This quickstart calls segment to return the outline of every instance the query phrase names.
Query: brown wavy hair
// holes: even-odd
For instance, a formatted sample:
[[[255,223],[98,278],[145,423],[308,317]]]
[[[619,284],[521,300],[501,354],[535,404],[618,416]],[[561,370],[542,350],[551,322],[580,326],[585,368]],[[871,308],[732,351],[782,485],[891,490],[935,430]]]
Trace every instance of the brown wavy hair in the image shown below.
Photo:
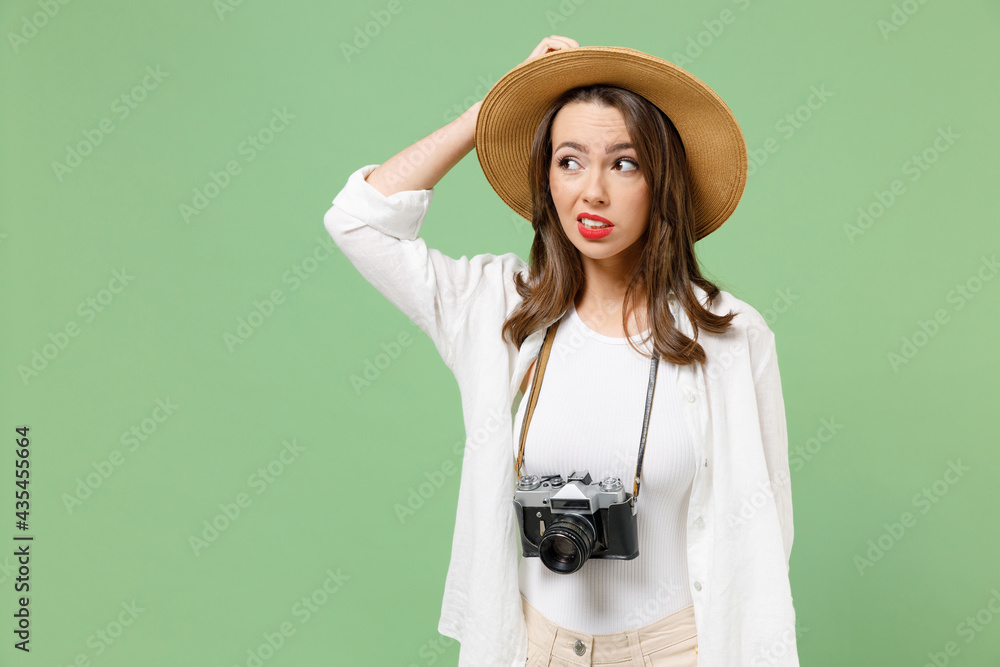
[[[620,110],[650,192],[650,219],[646,230],[637,242],[643,246],[642,254],[630,269],[623,306],[622,325],[624,331],[640,294],[645,295],[654,349],[665,361],[680,365],[706,362],[705,350],[697,341],[700,328],[710,333],[725,333],[735,313],[731,310],[725,315],[716,315],[699,303],[692,289],[692,282],[706,291],[709,305],[721,290],[701,274],[694,250],[695,224],[691,185],[683,143],[671,120],[657,107],[638,94],[611,85],[595,85],[570,89],[555,100],[542,119],[533,140],[528,164],[532,195],[534,239],[530,250],[528,279],[517,273],[514,277],[515,288],[523,299],[502,326],[502,337],[519,347],[530,334],[562,317],[584,284],[585,275],[579,251],[566,236],[559,220],[548,183],[552,158],[551,127],[556,113],[568,103],[591,102]],[[676,329],[667,300],[671,290],[693,324],[694,340]],[[627,343],[642,355],[630,337]]]

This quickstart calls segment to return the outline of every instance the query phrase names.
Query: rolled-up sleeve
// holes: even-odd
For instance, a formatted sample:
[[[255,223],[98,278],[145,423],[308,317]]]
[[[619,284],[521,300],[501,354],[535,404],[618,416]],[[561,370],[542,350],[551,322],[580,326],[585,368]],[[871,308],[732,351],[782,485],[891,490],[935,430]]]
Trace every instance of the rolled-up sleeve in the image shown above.
[[[433,189],[400,191],[387,197],[365,179],[379,164],[371,164],[360,168],[351,174],[324,217],[324,226],[338,247],[365,279],[430,337],[442,358],[450,368],[454,362],[452,340],[464,317],[466,306],[482,280],[485,265],[497,257],[487,254],[456,258],[449,257],[427,245],[418,235],[433,196]]]
[[[787,571],[794,535],[790,472],[789,467],[787,425],[774,335],[769,331],[762,344],[763,351],[754,374],[754,381],[764,455],[778,516],[785,557],[785,565]]]

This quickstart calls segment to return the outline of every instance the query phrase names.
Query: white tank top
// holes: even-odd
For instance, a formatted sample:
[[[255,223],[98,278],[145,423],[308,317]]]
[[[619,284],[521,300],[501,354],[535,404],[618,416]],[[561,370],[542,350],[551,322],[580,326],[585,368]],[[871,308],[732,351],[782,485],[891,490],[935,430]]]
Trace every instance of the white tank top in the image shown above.
[[[689,497],[696,466],[693,443],[685,425],[672,367],[661,358],[658,364],[654,395],[648,426],[637,510],[639,554],[634,560],[588,559],[578,571],[567,575],[551,572],[538,557],[522,558],[518,539],[520,592],[544,615],[564,628],[590,634],[618,633],[646,625],[692,603],[687,572],[686,523]],[[608,337],[586,327],[572,303],[556,333],[525,442],[523,474],[568,474],[575,470],[588,470],[593,480],[615,475],[632,492],[649,378],[650,359],[635,352],[624,337]],[[516,449],[533,382],[533,376],[514,418],[514,444]],[[647,331],[633,339],[639,349],[650,352],[652,343],[640,343]]]

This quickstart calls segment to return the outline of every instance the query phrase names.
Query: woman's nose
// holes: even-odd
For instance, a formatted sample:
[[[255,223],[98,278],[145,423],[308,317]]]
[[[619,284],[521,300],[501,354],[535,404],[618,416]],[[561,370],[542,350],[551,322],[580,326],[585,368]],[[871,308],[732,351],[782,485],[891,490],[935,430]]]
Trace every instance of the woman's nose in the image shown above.
[[[583,201],[592,204],[607,204],[607,195],[606,188],[601,175],[596,172],[591,172],[587,177],[583,187]]]

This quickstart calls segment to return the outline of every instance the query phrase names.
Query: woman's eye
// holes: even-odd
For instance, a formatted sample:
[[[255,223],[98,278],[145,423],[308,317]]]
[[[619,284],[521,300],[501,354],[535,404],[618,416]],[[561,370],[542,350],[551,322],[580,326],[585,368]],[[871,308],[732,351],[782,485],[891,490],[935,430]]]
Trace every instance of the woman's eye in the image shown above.
[[[633,171],[638,170],[638,164],[634,160],[627,158],[620,158],[616,163],[616,165],[626,163],[632,165],[633,169],[622,169],[622,171]]]
[[[558,162],[559,166],[563,168],[567,168],[567,163],[570,162],[576,163],[577,165],[579,164],[574,158],[568,157],[564,157]]]

